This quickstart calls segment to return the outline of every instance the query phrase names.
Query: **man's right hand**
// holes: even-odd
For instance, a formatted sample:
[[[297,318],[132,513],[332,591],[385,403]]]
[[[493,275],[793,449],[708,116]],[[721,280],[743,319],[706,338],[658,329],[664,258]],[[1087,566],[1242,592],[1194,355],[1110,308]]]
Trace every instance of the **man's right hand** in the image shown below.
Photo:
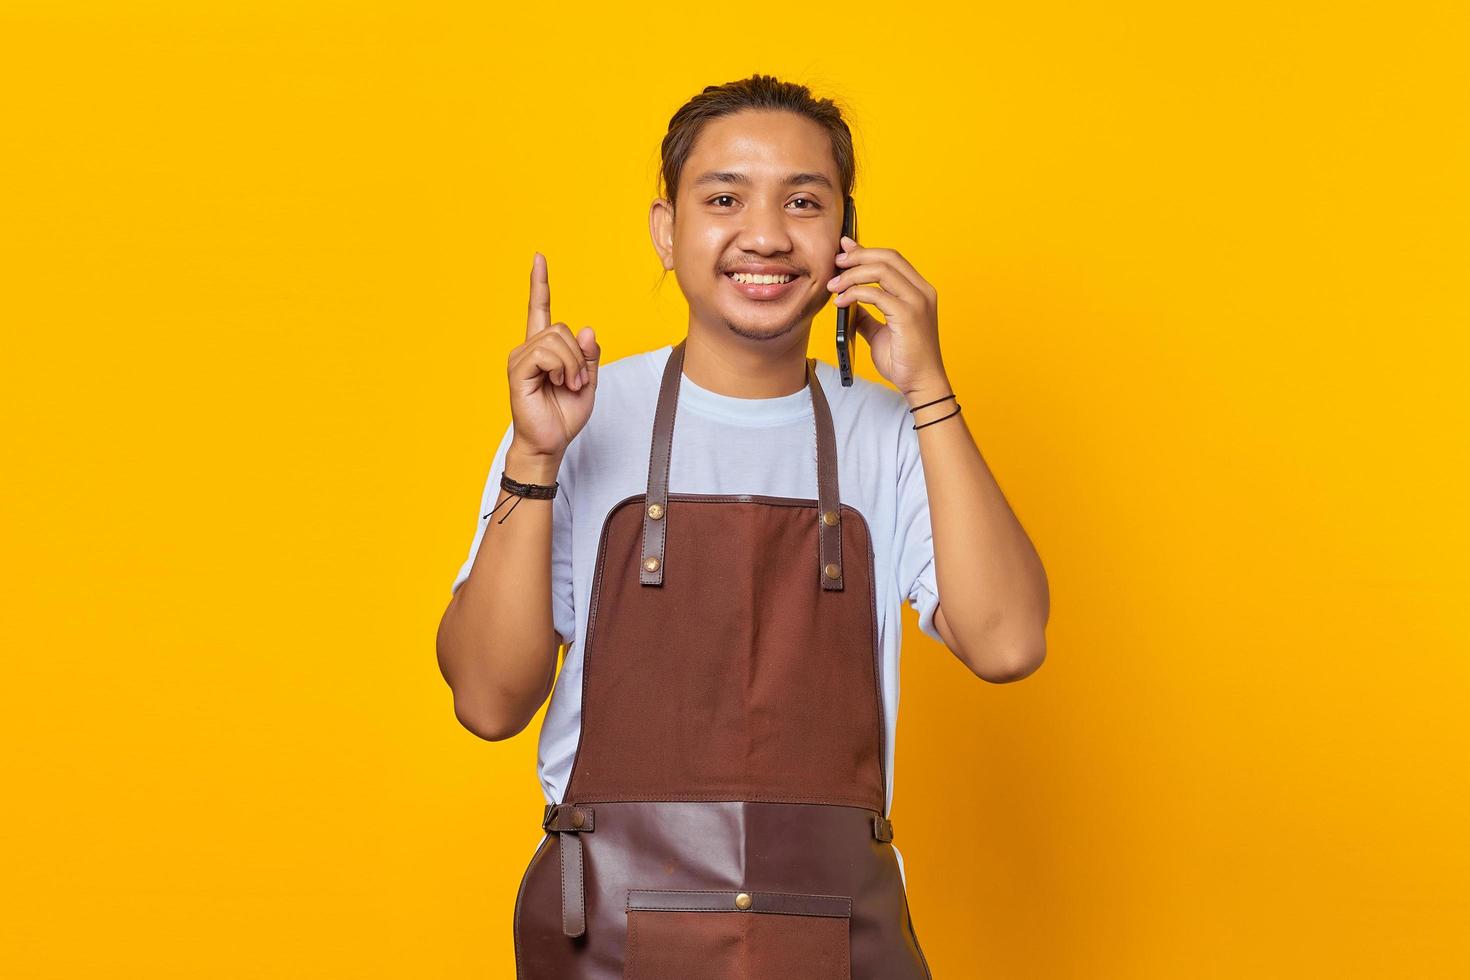
[[[581,431],[592,414],[601,351],[592,327],[584,327],[575,337],[565,323],[550,321],[550,293],[545,256],[538,252],[533,257],[525,343],[513,348],[508,359],[508,381],[514,433],[512,446],[520,457],[548,457],[558,462],[574,437]]]

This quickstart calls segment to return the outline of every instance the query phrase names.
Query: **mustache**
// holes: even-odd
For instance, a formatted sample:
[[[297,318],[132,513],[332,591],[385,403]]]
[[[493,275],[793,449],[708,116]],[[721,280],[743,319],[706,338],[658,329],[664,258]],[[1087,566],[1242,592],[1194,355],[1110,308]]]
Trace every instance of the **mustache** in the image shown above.
[[[765,262],[760,260],[750,260],[750,261],[735,263],[731,265],[720,269],[723,274],[727,274],[738,270],[738,267],[744,265],[753,265],[772,266],[777,268],[781,272],[797,275],[803,274],[801,270],[797,268],[778,263]]]

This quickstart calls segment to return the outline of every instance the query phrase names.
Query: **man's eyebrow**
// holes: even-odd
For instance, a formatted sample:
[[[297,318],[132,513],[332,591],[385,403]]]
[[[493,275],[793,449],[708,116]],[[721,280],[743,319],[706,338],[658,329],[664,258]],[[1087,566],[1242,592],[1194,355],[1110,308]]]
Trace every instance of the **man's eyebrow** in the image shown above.
[[[727,171],[713,171],[702,174],[691,183],[696,186],[706,184],[734,184],[747,185],[751,182],[744,173]],[[785,179],[784,184],[790,186],[808,184],[824,187],[830,190],[833,186],[831,180],[822,173],[812,172],[799,172],[790,175]]]

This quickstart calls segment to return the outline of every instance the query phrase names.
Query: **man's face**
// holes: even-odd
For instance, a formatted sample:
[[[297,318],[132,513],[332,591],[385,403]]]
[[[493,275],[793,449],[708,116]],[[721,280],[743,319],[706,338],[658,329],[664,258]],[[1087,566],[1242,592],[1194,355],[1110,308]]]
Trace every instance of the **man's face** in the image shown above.
[[[773,339],[809,327],[812,318],[832,297],[825,284],[838,271],[834,259],[840,248],[842,193],[828,135],[817,123],[791,112],[746,110],[710,121],[701,132],[683,170],[673,212],[662,199],[654,203],[649,226],[666,268],[672,268],[690,305],[691,319],[751,340]],[[790,278],[786,284],[750,282],[736,272]]]

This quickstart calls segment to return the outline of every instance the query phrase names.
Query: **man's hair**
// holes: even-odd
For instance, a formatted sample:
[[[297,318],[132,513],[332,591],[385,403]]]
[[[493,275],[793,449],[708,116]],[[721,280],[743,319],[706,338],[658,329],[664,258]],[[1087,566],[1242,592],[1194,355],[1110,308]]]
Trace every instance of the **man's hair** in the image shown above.
[[[806,85],[781,81],[774,76],[755,74],[747,78],[706,87],[673,114],[662,142],[661,194],[674,206],[683,168],[705,124],[710,120],[744,110],[785,110],[809,118],[823,127],[829,135],[842,193],[849,196],[854,188],[856,165],[851,132],[838,105],[830,98],[816,99]]]

